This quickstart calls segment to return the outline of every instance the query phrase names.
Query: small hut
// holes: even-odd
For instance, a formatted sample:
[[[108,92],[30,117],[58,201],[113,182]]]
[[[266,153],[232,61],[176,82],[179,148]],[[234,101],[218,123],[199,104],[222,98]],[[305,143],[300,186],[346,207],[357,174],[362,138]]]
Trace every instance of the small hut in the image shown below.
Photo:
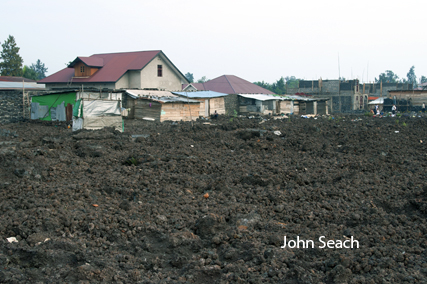
[[[197,91],[193,92],[172,92],[172,93],[181,97],[188,98],[199,101],[200,103],[200,110],[199,115],[204,117],[208,117],[214,113],[215,111],[219,114],[225,114],[226,112],[225,102],[224,99],[228,94],[211,91]]]
[[[73,126],[73,130],[83,129],[100,129],[104,127],[115,127],[118,131],[123,131],[121,111],[121,101],[122,95],[120,92],[116,93],[110,92],[90,92],[68,91],[62,92],[45,92],[32,95],[31,100],[31,119],[37,119],[51,121],[61,121],[72,122]]]
[[[200,103],[199,101],[177,96],[168,91],[146,90],[125,90],[124,107],[128,109],[128,117],[131,118],[158,121],[162,122],[165,121],[188,121],[197,119],[199,117]]]

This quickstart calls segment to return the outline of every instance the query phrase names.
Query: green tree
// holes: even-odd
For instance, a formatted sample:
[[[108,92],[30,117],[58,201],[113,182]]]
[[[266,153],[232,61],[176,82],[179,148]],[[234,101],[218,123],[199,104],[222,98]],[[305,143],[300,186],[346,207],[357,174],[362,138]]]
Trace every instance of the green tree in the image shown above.
[[[35,70],[30,67],[29,67],[26,65],[25,64],[22,70],[22,77],[29,79],[36,80],[38,80],[39,75]]]
[[[284,77],[282,76],[281,78],[276,81],[276,82],[272,84],[272,91],[276,94],[285,94],[286,92],[286,86]]]
[[[209,78],[208,80],[206,76],[204,76],[196,81],[198,82],[196,83],[203,83],[209,80]]]
[[[416,87],[417,82],[417,78],[415,74],[415,70],[414,72],[415,67],[413,66],[412,66],[407,74],[407,83],[412,84],[413,87]]]
[[[46,73],[48,69],[44,66],[46,65],[39,60],[41,59],[38,59],[36,63],[31,65],[30,68],[36,72],[37,74],[37,78],[34,80],[40,80],[46,77]]]
[[[299,84],[299,79],[298,79],[294,76],[288,76],[286,77],[285,78],[286,84],[286,88],[298,88]]]
[[[386,70],[386,72],[379,75],[378,79],[376,78],[375,77],[375,82],[377,83],[381,82],[386,83],[397,83],[399,79],[399,78],[394,72],[390,70]]]
[[[253,83],[261,87],[266,89],[271,90],[271,84],[268,83],[263,81],[262,82],[258,81],[259,82],[255,82]]]
[[[3,60],[0,63],[0,72],[1,76],[22,76],[22,69],[23,60],[19,53],[20,48],[16,44],[14,36],[9,35],[8,39],[2,44],[2,51],[0,54],[0,60]]]
[[[287,90],[287,88],[298,88],[298,84],[299,80],[294,76],[290,76],[284,77],[282,76],[281,78],[276,81],[276,82],[271,84],[263,81],[254,82],[254,84],[269,90],[277,94],[286,94]]]
[[[192,83],[194,82],[194,78],[193,73],[188,72],[184,75],[189,82]]]
[[[420,80],[420,84],[425,83],[427,83],[427,77],[423,76],[421,76]]]

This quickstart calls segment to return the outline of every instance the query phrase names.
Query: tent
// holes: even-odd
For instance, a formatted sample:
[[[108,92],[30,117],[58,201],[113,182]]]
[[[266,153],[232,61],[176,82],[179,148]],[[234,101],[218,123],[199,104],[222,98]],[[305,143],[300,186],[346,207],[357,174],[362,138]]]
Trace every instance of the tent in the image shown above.
[[[81,129],[100,129],[104,127],[113,127],[117,130],[123,132],[123,122],[122,118],[121,113],[120,101],[116,100],[107,101],[103,100],[93,100],[79,99],[76,103],[73,113],[73,131]]]

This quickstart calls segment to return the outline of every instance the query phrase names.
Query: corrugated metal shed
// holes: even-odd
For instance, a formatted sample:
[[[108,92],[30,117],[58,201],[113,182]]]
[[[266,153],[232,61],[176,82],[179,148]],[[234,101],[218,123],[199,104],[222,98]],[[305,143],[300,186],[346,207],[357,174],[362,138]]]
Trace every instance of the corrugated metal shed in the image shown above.
[[[213,91],[197,91],[195,92],[171,92],[174,94],[191,98],[214,98],[221,97],[229,95],[225,93],[221,93]]]

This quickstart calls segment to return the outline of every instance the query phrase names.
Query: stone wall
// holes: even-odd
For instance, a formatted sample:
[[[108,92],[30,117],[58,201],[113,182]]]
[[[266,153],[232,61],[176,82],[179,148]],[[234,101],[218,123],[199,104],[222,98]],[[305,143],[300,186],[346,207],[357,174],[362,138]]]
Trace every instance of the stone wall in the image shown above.
[[[16,123],[23,120],[23,104],[22,91],[12,90],[10,91],[0,91],[0,124]]]
[[[234,111],[235,109],[238,113],[239,111],[239,105],[238,96],[235,94],[230,94],[224,97],[225,110],[225,113],[228,115],[234,115]]]

